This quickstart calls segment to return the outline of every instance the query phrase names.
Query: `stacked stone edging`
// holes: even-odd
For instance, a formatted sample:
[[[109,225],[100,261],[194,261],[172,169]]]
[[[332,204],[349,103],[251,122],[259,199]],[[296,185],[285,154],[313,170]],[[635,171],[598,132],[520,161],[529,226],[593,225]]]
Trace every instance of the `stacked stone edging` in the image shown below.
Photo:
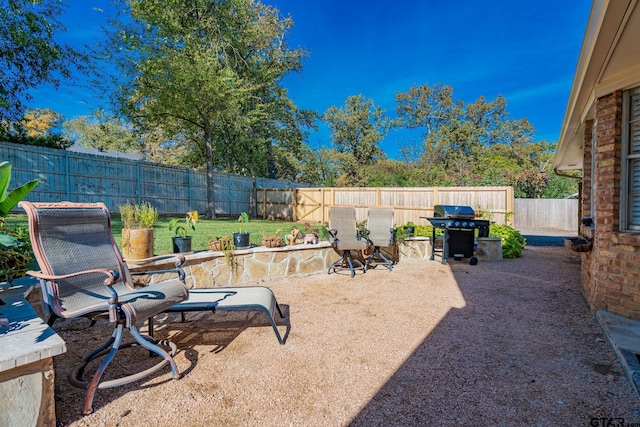
[[[186,283],[189,288],[206,288],[234,286],[245,283],[253,283],[261,280],[300,276],[322,273],[326,274],[330,265],[339,258],[328,241],[324,241],[317,244],[299,244],[277,248],[257,247],[249,249],[233,251],[233,260],[236,265],[228,265],[229,258],[224,252],[208,250],[185,255],[186,261],[183,267],[186,274]],[[416,237],[399,244],[400,260],[407,259],[428,259],[430,255],[430,238]],[[163,274],[151,276],[152,282],[165,280],[169,277]],[[133,273],[141,267],[130,266]]]

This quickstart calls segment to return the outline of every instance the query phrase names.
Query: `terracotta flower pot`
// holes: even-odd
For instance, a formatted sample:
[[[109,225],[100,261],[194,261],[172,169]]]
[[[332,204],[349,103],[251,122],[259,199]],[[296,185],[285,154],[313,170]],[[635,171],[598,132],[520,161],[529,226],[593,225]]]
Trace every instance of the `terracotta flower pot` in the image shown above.
[[[219,251],[229,250],[233,248],[232,243],[230,238],[221,238],[216,240],[212,240],[209,242],[209,246],[210,250]]]
[[[128,229],[126,228],[122,230],[122,248],[124,257],[130,259],[140,259],[152,257],[154,253],[154,232],[153,228],[140,228]]]
[[[279,247],[282,246],[282,238],[280,237],[263,237],[262,241],[262,245],[271,248]]]

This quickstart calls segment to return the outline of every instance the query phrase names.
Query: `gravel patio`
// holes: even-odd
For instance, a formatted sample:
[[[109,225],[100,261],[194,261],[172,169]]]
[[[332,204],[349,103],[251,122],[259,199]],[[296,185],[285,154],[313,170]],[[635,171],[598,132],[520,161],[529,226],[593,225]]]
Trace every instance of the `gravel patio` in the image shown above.
[[[628,423],[640,423],[640,404],[614,353],[582,297],[579,282],[580,256],[562,247],[527,247],[521,259],[479,263],[476,267],[459,260],[443,266],[439,261],[401,261],[391,272],[380,267],[352,278],[343,274],[322,274],[246,285],[269,285],[289,318],[279,328],[288,341],[281,347],[265,319],[257,313],[206,313],[190,315],[184,324],[177,316],[157,322],[157,335],[171,337],[180,348],[176,360],[184,378],[174,382],[168,370],[133,385],[97,391],[93,414],[81,416],[83,391],[70,386],[65,377],[71,365],[111,333],[102,323],[90,329],[84,320],[55,323],[54,328],[67,343],[68,353],[56,357],[56,413],[59,426],[191,426],[214,425],[264,426],[280,425],[307,426],[522,425],[590,425],[594,418],[623,418]],[[127,364],[149,364],[146,351],[127,349],[114,363],[116,370],[125,369]]]

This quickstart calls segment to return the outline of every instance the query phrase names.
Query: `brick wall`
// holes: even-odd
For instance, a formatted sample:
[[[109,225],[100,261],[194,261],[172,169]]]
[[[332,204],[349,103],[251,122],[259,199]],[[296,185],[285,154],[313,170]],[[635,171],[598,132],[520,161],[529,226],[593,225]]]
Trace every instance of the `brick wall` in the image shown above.
[[[586,200],[591,192],[586,191],[587,186],[593,186],[594,210],[592,215],[595,225],[591,230],[581,226],[582,232],[595,238],[592,252],[583,255],[583,270],[582,275],[584,295],[593,310],[602,309],[631,318],[640,319],[640,235],[633,233],[623,233],[619,231],[621,162],[622,146],[621,136],[622,128],[622,91],[617,91],[596,100],[596,111],[594,149],[594,170],[590,172],[591,158],[591,150],[586,148],[589,142],[591,131],[585,132],[585,175],[591,175],[591,180],[587,179],[583,184],[583,213],[588,213],[590,203]]]
[[[584,156],[583,163],[583,173],[582,188],[581,192],[582,198],[581,203],[582,217],[592,217],[591,206],[592,184],[592,136],[594,120],[589,120],[585,122],[585,131],[583,145]],[[581,253],[582,268],[581,269],[581,281],[583,288],[583,293],[586,300],[590,306],[594,306],[595,292],[595,283],[593,280],[594,260],[593,251]],[[588,227],[580,224],[580,234],[593,239],[593,227]]]

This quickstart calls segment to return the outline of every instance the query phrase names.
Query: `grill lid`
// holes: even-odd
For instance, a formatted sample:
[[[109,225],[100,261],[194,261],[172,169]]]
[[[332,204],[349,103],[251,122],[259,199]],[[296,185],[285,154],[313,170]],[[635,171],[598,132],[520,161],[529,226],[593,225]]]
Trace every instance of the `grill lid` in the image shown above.
[[[447,205],[434,205],[434,217],[442,217],[460,219],[472,219],[475,217],[475,213],[473,209],[469,206]]]

